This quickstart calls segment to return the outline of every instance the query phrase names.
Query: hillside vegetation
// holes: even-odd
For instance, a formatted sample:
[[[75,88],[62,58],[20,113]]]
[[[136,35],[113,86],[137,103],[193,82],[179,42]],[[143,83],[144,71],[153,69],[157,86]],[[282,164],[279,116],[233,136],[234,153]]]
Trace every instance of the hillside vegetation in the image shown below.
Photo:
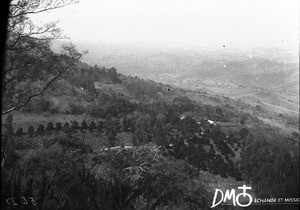
[[[179,209],[207,208],[212,204],[212,186],[219,186],[223,189],[232,186],[240,186],[244,183],[250,183],[256,196],[298,196],[299,170],[299,132],[289,133],[265,123],[258,116],[266,112],[263,107],[253,106],[239,101],[205,92],[185,90],[136,77],[125,76],[117,72],[115,68],[108,68],[80,64],[76,69],[76,79],[66,77],[47,90],[43,96],[34,99],[19,111],[6,116],[2,123],[6,131],[2,136],[6,151],[6,157],[3,163],[3,192],[7,195],[19,194],[34,197],[39,208],[50,209],[64,208],[71,209],[98,209],[99,207],[107,209],[148,209],[166,206]],[[214,179],[207,180],[203,175],[205,172]],[[288,117],[292,124],[297,122]]]
[[[278,125],[285,133],[291,133],[299,129],[299,123],[287,125],[287,121],[277,115],[284,115],[290,118],[299,118],[299,52],[287,51],[275,48],[265,49],[233,50],[225,48],[221,51],[197,50],[177,50],[143,49],[131,47],[121,47],[106,45],[93,45],[77,43],[80,49],[88,49],[91,53],[83,58],[86,62],[93,65],[114,66],[123,74],[137,76],[188,90],[210,93],[213,96],[218,95],[228,97],[252,106],[248,111],[255,115],[268,121],[272,125]],[[256,113],[252,110],[256,107],[260,107],[264,110],[264,114]],[[199,100],[205,101],[201,97]],[[245,107],[241,107],[245,112]]]

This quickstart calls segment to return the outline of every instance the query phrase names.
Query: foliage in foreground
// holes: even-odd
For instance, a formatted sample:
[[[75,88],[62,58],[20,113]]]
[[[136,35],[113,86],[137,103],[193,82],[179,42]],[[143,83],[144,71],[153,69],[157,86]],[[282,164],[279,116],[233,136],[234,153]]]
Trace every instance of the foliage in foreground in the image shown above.
[[[49,147],[28,152],[20,159],[14,158],[15,161],[7,162],[2,169],[2,206],[9,208],[5,201],[7,197],[15,197],[17,203],[22,203],[22,195],[26,198],[33,197],[36,203],[36,207],[31,204],[31,209],[150,209],[154,209],[158,206],[176,206],[179,208],[190,208],[202,206],[204,200],[205,192],[201,184],[197,178],[197,170],[182,160],[176,160],[169,157],[162,156],[156,147],[139,147],[131,150],[107,151],[97,154],[91,153],[78,149],[78,145],[71,145],[67,139],[62,139],[55,141]],[[86,148],[82,143],[81,148]],[[12,162],[15,166],[11,167]]]

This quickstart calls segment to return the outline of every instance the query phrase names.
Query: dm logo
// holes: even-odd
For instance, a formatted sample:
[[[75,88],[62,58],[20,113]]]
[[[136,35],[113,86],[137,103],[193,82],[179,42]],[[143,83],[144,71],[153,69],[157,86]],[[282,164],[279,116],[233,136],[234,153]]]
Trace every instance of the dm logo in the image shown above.
[[[213,200],[211,208],[213,208],[217,206],[222,203],[222,200],[225,203],[227,199],[230,200],[232,199],[233,206],[236,206],[236,204],[240,207],[246,207],[252,204],[253,199],[251,195],[252,194],[246,193],[246,190],[251,190],[252,188],[245,185],[241,186],[243,187],[238,187],[238,189],[242,189],[243,192],[236,195],[235,193],[235,189],[231,189],[231,191],[227,190],[226,191],[224,196],[224,194],[221,190],[217,189],[216,189]],[[248,197],[248,203],[246,204],[243,203],[242,205],[240,202],[241,196],[246,197]],[[217,198],[219,193],[221,194],[221,199],[216,203]]]

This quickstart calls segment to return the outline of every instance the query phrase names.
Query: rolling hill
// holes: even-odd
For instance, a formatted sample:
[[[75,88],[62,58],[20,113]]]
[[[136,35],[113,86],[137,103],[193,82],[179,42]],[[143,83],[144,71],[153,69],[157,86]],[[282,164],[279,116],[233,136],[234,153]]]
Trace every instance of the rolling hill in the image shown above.
[[[189,90],[209,94],[213,98],[217,95],[221,97],[228,97],[234,101],[240,100],[249,106],[248,111],[252,113],[256,106],[263,107],[264,113],[258,113],[259,118],[271,120],[273,125],[280,125],[281,128],[295,131],[299,129],[299,123],[294,124],[292,127],[286,128],[286,120],[277,117],[281,114],[289,117],[287,118],[299,118],[299,64],[297,60],[297,53],[276,49],[251,49],[242,51],[227,49],[218,52],[210,50],[173,50],[153,49],[130,46],[116,46],[101,44],[88,44],[76,43],[79,49],[89,50],[89,54],[84,57],[84,61],[91,65],[111,67],[116,67],[121,74],[135,76],[147,79],[181,88],[187,91]],[[202,96],[196,95],[191,93],[196,100],[205,103],[215,104],[214,100],[208,100]],[[245,111],[245,107],[236,107]]]

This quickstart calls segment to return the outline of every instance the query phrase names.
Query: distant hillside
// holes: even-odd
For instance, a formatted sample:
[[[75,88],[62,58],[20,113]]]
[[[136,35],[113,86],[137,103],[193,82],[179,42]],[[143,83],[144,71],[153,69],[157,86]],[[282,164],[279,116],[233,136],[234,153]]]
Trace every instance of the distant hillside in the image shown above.
[[[227,82],[233,85],[240,84],[274,90],[275,86],[278,91],[289,93],[291,91],[297,94],[299,82],[293,78],[298,78],[299,72],[298,70],[299,66],[297,58],[297,53],[288,52],[277,49],[255,49],[247,51],[237,51],[225,49],[219,52],[200,50],[199,51],[146,49],[134,47],[115,46],[100,44],[88,44],[76,43],[79,49],[87,49],[90,53],[84,57],[85,62],[91,65],[96,65],[109,67],[114,66],[121,73],[155,80],[155,81],[171,83],[175,82],[184,83],[180,86],[185,86],[183,79],[192,78],[197,80],[197,82],[204,82],[201,87],[205,87],[205,79],[213,79],[218,82],[222,83]]]
[[[188,95],[195,100],[205,104],[225,106],[228,102],[223,97],[228,97],[232,106],[241,111],[255,112],[255,107],[261,107],[262,111],[255,114],[270,124],[279,127],[288,133],[298,130],[299,123],[292,123],[287,127],[287,118],[277,117],[280,115],[285,115],[289,118],[294,118],[299,116],[299,65],[293,53],[276,49],[254,49],[247,51],[236,51],[225,49],[221,52],[217,52],[201,50],[197,51],[181,50],[169,50],[147,49],[132,47],[126,47],[97,44],[92,45],[77,43],[78,48],[84,50],[88,50],[89,54],[84,57],[85,62],[91,65],[105,66],[106,68],[115,67],[119,73],[125,74],[120,78],[123,82],[122,86],[116,87],[107,85],[101,86],[104,91],[114,90],[119,94],[124,95],[132,100],[136,100],[134,97],[144,95],[143,100],[150,101],[154,99],[146,99],[145,95],[149,94],[156,99],[158,90],[150,93],[150,89],[144,88],[144,81],[133,77],[136,76],[173,86],[172,88],[162,85],[162,90],[172,89],[173,93],[180,95]],[[148,87],[155,88],[158,84],[153,83]],[[240,105],[239,100],[246,106]],[[132,77],[125,76],[130,74]],[[99,82],[94,79],[93,82]],[[125,91],[121,91],[122,87]],[[182,88],[181,92],[178,88]]]

